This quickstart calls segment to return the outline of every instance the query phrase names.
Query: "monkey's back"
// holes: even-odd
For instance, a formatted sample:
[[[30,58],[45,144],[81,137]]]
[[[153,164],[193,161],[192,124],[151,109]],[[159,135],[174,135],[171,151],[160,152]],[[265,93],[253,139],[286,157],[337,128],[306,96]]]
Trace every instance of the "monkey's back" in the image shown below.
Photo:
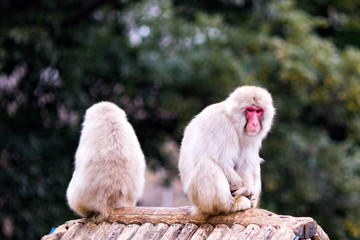
[[[92,213],[108,214],[113,209],[122,206],[130,206],[135,205],[136,201],[141,197],[144,185],[145,161],[138,140],[132,127],[126,119],[125,113],[114,104],[107,102],[102,102],[90,107],[86,113],[81,136],[75,159],[75,170],[71,181],[68,188],[67,195],[69,206],[81,216],[87,216]]]

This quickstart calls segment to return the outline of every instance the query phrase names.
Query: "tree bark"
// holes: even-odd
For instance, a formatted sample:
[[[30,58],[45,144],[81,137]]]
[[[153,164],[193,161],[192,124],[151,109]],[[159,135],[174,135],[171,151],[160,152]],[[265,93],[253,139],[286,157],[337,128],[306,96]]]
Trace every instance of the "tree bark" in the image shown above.
[[[207,223],[216,226],[220,224],[224,224],[230,227],[235,224],[239,224],[246,227],[252,223],[261,227],[267,225],[271,225],[277,228],[284,227],[290,227],[299,238],[310,238],[316,233],[317,227],[316,221],[309,217],[295,217],[282,215],[278,215],[263,209],[249,209],[242,212],[238,212],[225,215],[218,215],[210,217],[207,219],[203,219],[195,217],[191,214],[191,207],[180,207],[176,208],[162,207],[123,207],[118,209],[117,209],[110,215],[109,220],[111,222],[119,222],[127,224],[135,223],[140,224],[147,222],[154,224],[160,223],[165,223],[170,225],[174,223],[180,223],[184,224],[188,223],[192,223],[198,226]]]

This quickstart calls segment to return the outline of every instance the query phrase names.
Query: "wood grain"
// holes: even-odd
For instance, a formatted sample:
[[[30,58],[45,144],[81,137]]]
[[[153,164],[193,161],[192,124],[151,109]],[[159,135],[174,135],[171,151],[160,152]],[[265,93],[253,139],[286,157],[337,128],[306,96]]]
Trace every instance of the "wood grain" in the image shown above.
[[[198,226],[202,224],[207,223],[216,226],[220,224],[224,224],[230,227],[235,224],[239,224],[246,227],[252,223],[261,227],[267,225],[271,225],[277,228],[284,227],[292,228],[293,232],[301,238],[311,238],[316,232],[317,228],[317,224],[311,217],[295,217],[284,215],[278,215],[263,209],[249,209],[242,212],[238,212],[225,215],[219,215],[210,217],[207,219],[203,219],[195,217],[191,214],[191,207],[180,207],[176,208],[162,207],[123,207],[118,209],[117,209],[110,215],[109,220],[111,222],[121,222],[127,224],[134,223],[141,224],[147,222],[155,224],[160,223],[165,223],[170,225],[174,223],[180,223],[184,224],[188,223],[192,223]]]

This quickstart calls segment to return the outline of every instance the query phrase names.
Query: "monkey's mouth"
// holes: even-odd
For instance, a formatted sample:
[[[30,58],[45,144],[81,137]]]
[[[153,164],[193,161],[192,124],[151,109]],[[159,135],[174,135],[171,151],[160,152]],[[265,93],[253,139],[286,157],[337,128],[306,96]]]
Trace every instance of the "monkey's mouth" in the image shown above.
[[[246,129],[245,133],[246,131],[248,134],[248,135],[252,136],[256,135],[259,131],[259,129]]]
[[[250,133],[255,133],[259,131],[256,129],[248,129],[247,131]]]

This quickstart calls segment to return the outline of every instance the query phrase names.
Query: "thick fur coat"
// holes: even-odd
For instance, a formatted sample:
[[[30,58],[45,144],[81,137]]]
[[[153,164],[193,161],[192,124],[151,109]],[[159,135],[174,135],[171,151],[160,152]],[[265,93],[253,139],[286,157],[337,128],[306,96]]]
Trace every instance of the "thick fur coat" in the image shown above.
[[[270,93],[263,88],[251,86],[244,86],[236,89],[225,101],[208,106],[189,123],[185,130],[180,150],[179,167],[180,175],[184,190],[190,200],[196,207],[196,213],[204,216],[237,211],[257,206],[260,196],[261,188],[260,164],[263,160],[258,156],[262,141],[270,130],[275,112]],[[251,135],[246,132],[247,119],[244,111],[247,106],[254,106],[264,108],[264,114],[260,117],[261,129],[256,135]]]
[[[109,102],[101,102],[94,105],[87,110],[83,124],[83,127],[78,148],[75,157],[75,169],[67,190],[67,198],[70,208],[83,217],[91,217],[96,221],[101,221],[106,219],[110,214],[112,210],[122,206],[134,206],[142,195],[145,181],[145,160],[137,138],[133,128],[127,120],[125,112],[114,104]]]

